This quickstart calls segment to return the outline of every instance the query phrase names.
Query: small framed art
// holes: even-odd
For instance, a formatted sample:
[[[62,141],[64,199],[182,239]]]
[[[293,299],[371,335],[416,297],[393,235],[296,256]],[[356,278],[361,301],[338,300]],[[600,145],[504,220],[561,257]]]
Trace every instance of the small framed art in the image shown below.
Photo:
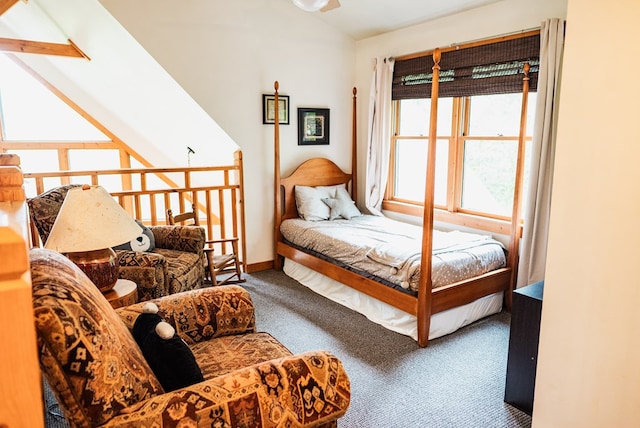
[[[263,124],[275,124],[275,98],[273,94],[262,94],[263,102]],[[287,125],[290,123],[289,118],[289,96],[283,95],[279,95],[278,99],[279,109],[279,124]]]
[[[298,108],[298,145],[329,145],[329,139],[330,111],[326,108]]]

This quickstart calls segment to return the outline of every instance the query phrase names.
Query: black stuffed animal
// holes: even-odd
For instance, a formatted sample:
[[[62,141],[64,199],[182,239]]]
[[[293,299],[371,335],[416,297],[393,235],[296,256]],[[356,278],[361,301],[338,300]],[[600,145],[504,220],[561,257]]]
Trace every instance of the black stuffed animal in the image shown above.
[[[204,380],[200,369],[188,345],[176,334],[175,329],[158,315],[158,306],[151,302],[147,302],[143,307],[143,313],[138,316],[133,327],[133,335],[149,365],[158,379],[163,388],[167,392],[197,383]]]

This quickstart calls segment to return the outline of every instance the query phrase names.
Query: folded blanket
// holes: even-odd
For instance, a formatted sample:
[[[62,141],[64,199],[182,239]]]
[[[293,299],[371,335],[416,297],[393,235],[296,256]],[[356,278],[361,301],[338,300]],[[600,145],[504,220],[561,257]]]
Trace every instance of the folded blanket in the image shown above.
[[[412,248],[405,248],[390,244],[383,244],[377,247],[372,248],[367,252],[366,256],[372,260],[395,269],[401,269],[402,267],[408,260],[416,257],[420,257],[421,251],[420,249]]]
[[[400,278],[402,288],[409,288],[409,281],[413,274],[420,268],[421,260],[421,242],[417,239],[413,240],[399,240],[392,242],[382,244],[367,251],[366,256],[371,260],[389,267],[390,274],[396,275]],[[446,232],[434,230],[433,255],[442,254],[448,252],[460,251],[471,248],[491,243],[497,243],[490,236],[473,234],[458,231]]]
[[[416,269],[420,267],[421,249],[398,243],[394,244],[384,244],[369,250],[365,255],[371,260],[389,267],[391,275],[398,275],[401,280],[401,288],[409,289],[409,280]]]

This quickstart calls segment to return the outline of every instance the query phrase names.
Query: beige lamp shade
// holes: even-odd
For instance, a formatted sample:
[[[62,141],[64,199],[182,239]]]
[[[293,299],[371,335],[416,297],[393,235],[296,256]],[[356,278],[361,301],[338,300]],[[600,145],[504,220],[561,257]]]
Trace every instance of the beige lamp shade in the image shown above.
[[[138,236],[143,231],[132,218],[115,200],[105,189],[99,186],[84,186],[69,190],[59,212],[50,234],[45,244],[45,248],[63,253],[87,251],[108,248],[130,241]]]
[[[90,186],[86,185],[81,188],[75,188],[68,191],[46,243],[45,248],[63,253],[79,267],[87,276],[103,293],[112,289],[118,280],[119,268],[116,254],[111,247],[130,241],[140,235],[142,229],[105,189],[99,186]]]

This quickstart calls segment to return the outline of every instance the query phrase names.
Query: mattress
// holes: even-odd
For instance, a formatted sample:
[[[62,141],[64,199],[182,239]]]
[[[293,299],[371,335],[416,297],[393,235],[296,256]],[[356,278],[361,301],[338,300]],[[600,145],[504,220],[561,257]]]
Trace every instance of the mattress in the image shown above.
[[[422,228],[414,225],[379,216],[363,215],[348,220],[340,219],[329,221],[308,221],[301,219],[288,219],[282,222],[281,231],[284,238],[296,247],[306,250],[371,277],[413,293],[417,293],[420,274],[422,235]],[[503,244],[487,235],[455,231],[433,230],[432,286],[435,288],[480,275],[507,265]]]

